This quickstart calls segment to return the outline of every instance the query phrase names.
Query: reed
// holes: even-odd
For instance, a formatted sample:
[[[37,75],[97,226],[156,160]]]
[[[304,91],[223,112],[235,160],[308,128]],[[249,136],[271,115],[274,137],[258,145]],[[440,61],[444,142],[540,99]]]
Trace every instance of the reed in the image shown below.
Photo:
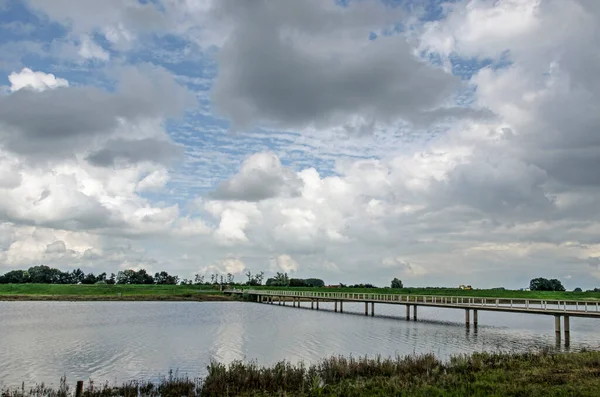
[[[444,362],[430,354],[390,358],[374,357],[331,357],[312,365],[294,364],[284,361],[268,367],[260,366],[255,362],[234,362],[228,365],[214,362],[208,366],[208,374],[204,379],[172,376],[153,383],[133,381],[116,386],[107,383],[98,385],[90,381],[83,391],[83,397],[142,396],[154,397],[191,396],[261,396],[265,397],[282,396],[310,397],[315,396],[339,397],[368,396],[441,396],[551,396],[598,396],[600,388],[600,352],[554,353],[547,351],[532,353],[479,353],[455,356]],[[54,389],[39,384],[29,390],[24,387],[0,390],[0,397],[66,397],[74,394],[63,377],[58,388]]]

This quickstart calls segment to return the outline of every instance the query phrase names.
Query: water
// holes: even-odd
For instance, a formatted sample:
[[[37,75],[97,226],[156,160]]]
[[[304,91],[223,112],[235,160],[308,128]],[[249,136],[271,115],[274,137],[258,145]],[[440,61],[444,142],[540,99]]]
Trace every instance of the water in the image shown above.
[[[171,371],[193,377],[204,376],[209,361],[255,360],[260,364],[269,365],[281,360],[312,362],[333,355],[376,355],[389,356],[426,353],[433,353],[444,359],[454,354],[478,351],[523,351],[542,348],[555,348],[554,316],[479,311],[479,329],[467,331],[464,325],[464,310],[418,307],[418,322],[404,320],[405,306],[375,304],[376,317],[364,316],[364,303],[344,303],[344,314],[331,312],[333,303],[321,303],[321,311],[272,305],[238,302],[0,302],[0,384],[11,386],[43,382],[56,386],[61,376],[66,375],[68,380],[88,380],[118,382],[135,379],[154,379]],[[571,350],[600,348],[599,319],[571,318]]]

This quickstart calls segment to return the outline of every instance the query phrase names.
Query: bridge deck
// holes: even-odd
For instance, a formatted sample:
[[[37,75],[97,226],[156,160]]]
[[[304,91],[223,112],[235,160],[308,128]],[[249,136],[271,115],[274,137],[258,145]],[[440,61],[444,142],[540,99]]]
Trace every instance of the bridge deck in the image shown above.
[[[378,303],[404,305],[460,309],[466,309],[492,311],[520,313],[526,313],[546,315],[600,318],[599,302],[581,301],[547,300],[513,299],[476,297],[436,296],[414,295],[332,292],[300,291],[255,290],[226,290],[225,293],[240,294],[245,293],[251,295],[313,300],[329,301]]]

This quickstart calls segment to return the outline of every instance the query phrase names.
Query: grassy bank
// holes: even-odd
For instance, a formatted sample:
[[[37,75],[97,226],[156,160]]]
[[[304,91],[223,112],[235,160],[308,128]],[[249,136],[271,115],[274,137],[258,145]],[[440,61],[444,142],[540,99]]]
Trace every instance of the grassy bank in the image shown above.
[[[146,301],[151,300],[199,301],[220,300],[230,300],[218,290],[204,286],[184,285],[102,285],[98,284],[90,285],[67,285],[45,284],[0,284],[0,300],[122,300],[129,301],[142,300]]]
[[[502,290],[500,289],[481,289],[463,290],[456,288],[404,288],[400,289],[384,288],[329,288],[291,287],[272,287],[260,286],[258,287],[242,287],[245,288],[275,290],[321,291],[332,292],[345,292],[364,293],[387,294],[420,295],[451,296],[476,297],[502,298],[505,299],[533,299],[556,300],[600,300],[600,292],[575,292],[535,291]]]
[[[254,364],[234,363],[228,366],[214,363],[210,365],[206,379],[168,378],[155,384],[131,382],[118,386],[87,384],[84,393],[84,397],[132,396],[161,396],[165,397],[176,396],[295,396],[299,397],[324,396],[336,397],[369,396],[417,396],[421,397],[446,396],[542,396],[547,397],[570,396],[597,396],[600,389],[600,352],[581,352],[562,354],[537,353],[517,354],[497,354],[479,353],[467,356],[457,356],[443,363],[432,355],[414,356],[392,359],[378,359],[333,357],[311,366],[295,365],[283,362],[270,367],[260,367]],[[3,397],[71,396],[72,390],[63,382],[57,390],[47,388],[42,385],[32,388],[7,389],[0,391]]]

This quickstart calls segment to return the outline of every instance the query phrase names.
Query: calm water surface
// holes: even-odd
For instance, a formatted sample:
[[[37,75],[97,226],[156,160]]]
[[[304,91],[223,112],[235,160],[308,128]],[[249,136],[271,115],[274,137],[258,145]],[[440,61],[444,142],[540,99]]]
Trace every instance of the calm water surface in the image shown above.
[[[120,381],[134,379],[153,379],[171,370],[194,377],[204,375],[206,366],[212,359],[224,362],[235,360],[254,360],[266,366],[281,360],[313,362],[332,355],[378,355],[389,356],[419,353],[433,353],[443,358],[459,353],[478,351],[522,351],[541,348],[555,348],[554,317],[548,316],[479,311],[479,329],[468,332],[464,325],[464,311],[419,307],[419,321],[404,321],[404,306],[375,305],[376,317],[364,316],[364,304],[344,304],[345,314],[331,312],[333,303],[321,303],[321,311],[254,303],[232,302],[0,302],[0,384],[11,386],[41,382],[56,384],[63,374],[70,380]],[[585,348],[600,349],[599,320],[571,318],[571,350]]]

